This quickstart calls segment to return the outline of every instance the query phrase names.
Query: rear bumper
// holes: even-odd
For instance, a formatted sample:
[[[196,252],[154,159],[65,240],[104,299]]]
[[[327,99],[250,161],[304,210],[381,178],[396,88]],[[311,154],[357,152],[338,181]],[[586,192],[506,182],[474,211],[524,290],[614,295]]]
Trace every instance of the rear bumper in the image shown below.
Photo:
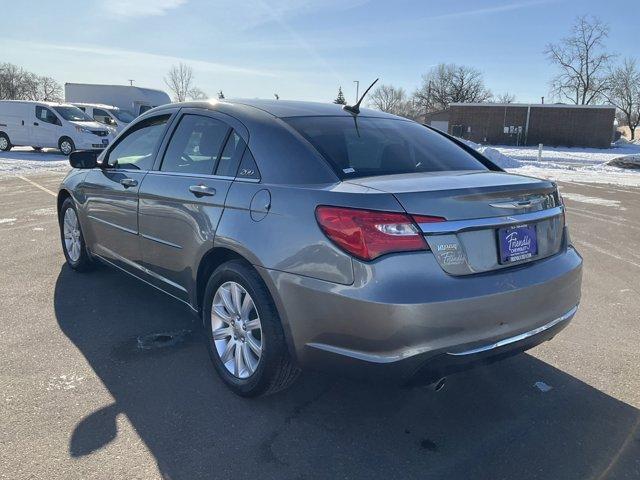
[[[353,285],[346,286],[271,270],[264,271],[272,286],[290,344],[301,366],[316,368],[336,367],[340,372],[352,372],[359,376],[370,372],[376,377],[385,376],[404,381],[418,373],[430,372],[435,376],[480,361],[528,349],[550,338],[567,325],[575,313],[580,300],[582,258],[571,246],[555,256],[529,264],[489,273],[460,277],[449,276],[440,268],[432,254],[402,254],[367,264],[354,262],[354,273],[356,280]]]

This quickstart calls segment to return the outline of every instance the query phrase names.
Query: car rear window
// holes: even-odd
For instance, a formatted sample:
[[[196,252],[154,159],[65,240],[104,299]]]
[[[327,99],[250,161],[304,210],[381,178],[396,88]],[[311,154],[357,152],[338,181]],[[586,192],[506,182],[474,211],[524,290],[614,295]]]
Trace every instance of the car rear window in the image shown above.
[[[341,178],[346,178],[407,173],[470,170],[488,170],[485,166],[473,156],[445,137],[417,123],[405,120],[367,117],[324,117],[292,117],[283,119],[296,130],[318,150],[320,154],[326,158]]]

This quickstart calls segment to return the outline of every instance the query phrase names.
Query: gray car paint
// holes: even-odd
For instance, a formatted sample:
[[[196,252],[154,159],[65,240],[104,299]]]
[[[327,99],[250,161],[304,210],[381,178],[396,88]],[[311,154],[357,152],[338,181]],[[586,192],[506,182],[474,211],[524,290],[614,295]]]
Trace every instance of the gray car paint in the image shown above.
[[[325,354],[373,363],[397,362],[410,357],[428,358],[439,353],[491,341],[534,329],[565,314],[579,303],[582,259],[567,242],[568,235],[560,235],[547,257],[503,270],[492,270],[492,258],[485,262],[486,274],[460,276],[447,272],[431,251],[387,255],[368,263],[351,258],[323,235],[313,215],[318,204],[443,216],[450,220],[516,215],[550,206],[539,202],[526,209],[504,207],[510,200],[552,195],[556,188],[551,182],[499,172],[394,175],[341,181],[322,156],[279,116],[312,115],[350,115],[338,106],[303,102],[237,100],[221,102],[193,102],[151,109],[128,127],[157,114],[173,113],[152,169],[149,173],[97,168],[87,172],[72,171],[61,185],[61,194],[74,197],[89,251],[188,304],[194,311],[198,311],[198,271],[208,254],[223,248],[249,261],[261,275],[278,308],[292,354],[302,366],[315,363]],[[210,115],[226,120],[246,141],[260,169],[260,181],[200,175],[196,177],[158,172],[160,158],[178,117],[186,112]],[[197,180],[217,190],[214,197],[196,199],[187,189]],[[139,179],[136,189],[120,188],[121,176]],[[404,121],[380,112],[363,109],[361,115],[391,118]],[[489,244],[470,255],[480,262],[479,252]],[[438,238],[429,238],[433,246]]]

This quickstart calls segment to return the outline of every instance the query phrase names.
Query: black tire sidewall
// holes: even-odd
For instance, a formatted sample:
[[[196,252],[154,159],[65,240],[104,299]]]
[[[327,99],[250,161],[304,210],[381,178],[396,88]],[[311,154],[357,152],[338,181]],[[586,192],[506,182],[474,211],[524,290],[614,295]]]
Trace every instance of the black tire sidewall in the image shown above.
[[[268,390],[277,374],[282,362],[282,356],[287,354],[281,323],[274,304],[262,280],[254,269],[241,261],[230,261],[217,268],[208,282],[203,299],[203,324],[205,329],[207,341],[207,349],[217,372],[224,382],[236,393],[241,396],[252,397],[260,395]],[[255,372],[248,379],[239,379],[232,375],[222,363],[215,347],[212,334],[211,315],[213,297],[219,286],[228,281],[233,281],[241,285],[252,297],[260,318],[262,334],[262,348],[261,359]]]
[[[60,209],[59,216],[60,235],[63,253],[68,264],[73,270],[84,271],[89,269],[92,263],[92,261],[87,251],[83,233],[80,224],[78,212],[74,202],[71,198],[64,199],[64,201]],[[74,210],[79,224],[80,233],[81,251],[79,259],[75,262],[70,258],[66,248],[64,237],[64,231],[63,226],[65,213],[70,208]]]

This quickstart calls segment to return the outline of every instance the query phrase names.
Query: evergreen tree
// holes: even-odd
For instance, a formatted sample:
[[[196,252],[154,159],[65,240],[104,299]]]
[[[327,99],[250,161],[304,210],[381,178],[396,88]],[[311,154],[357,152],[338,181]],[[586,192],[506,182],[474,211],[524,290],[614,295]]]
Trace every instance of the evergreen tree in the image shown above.
[[[333,103],[341,105],[346,105],[347,103],[343,93],[341,87],[339,87],[338,95],[336,99],[333,102]]]
[[[222,90],[221,89],[218,93],[218,99],[225,99],[225,98],[224,94]]]

